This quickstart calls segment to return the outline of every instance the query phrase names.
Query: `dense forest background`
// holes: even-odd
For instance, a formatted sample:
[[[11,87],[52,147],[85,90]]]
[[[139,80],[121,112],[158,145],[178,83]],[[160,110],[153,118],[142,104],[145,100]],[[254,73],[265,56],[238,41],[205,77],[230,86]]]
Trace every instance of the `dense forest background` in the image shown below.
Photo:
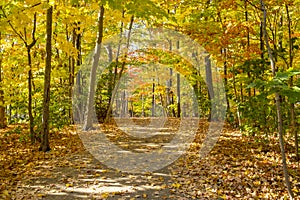
[[[41,150],[48,151],[50,147],[45,136],[73,123],[81,117],[75,113],[77,108],[72,107],[73,95],[90,79],[82,70],[81,66],[99,65],[91,60],[91,52],[97,53],[97,46],[115,36],[125,37],[130,43],[130,32],[140,29],[166,28],[188,36],[205,48],[210,57],[205,62],[205,78],[185,61],[171,53],[173,49],[185,48],[174,39],[166,40],[166,47],[170,52],[164,53],[160,51],[151,50],[140,52],[140,57],[130,57],[125,54],[121,55],[117,46],[104,46],[99,54],[105,52],[110,64],[105,73],[99,75],[95,94],[88,97],[94,99],[98,122],[104,122],[112,116],[153,117],[162,110],[170,117],[179,117],[187,115],[188,111],[184,109],[186,95],[180,96],[179,86],[191,84],[197,97],[199,111],[202,117],[209,120],[214,119],[210,112],[214,94],[209,87],[214,83],[213,69],[221,74],[226,93],[226,122],[247,136],[268,143],[273,136],[279,138],[283,162],[285,167],[285,148],[290,144],[295,160],[299,161],[300,87],[300,23],[300,1],[296,0],[276,1],[272,0],[258,1],[239,0],[197,1],[171,0],[131,0],[126,1],[114,0],[108,1],[76,0],[38,1],[34,0],[18,1],[5,1],[0,2],[0,127],[4,128],[11,124],[26,124],[30,134],[22,135],[21,139],[36,144],[42,141]],[[154,79],[149,84],[142,84],[129,99],[121,92],[117,98],[113,98],[114,90],[123,74],[129,75],[149,61],[168,66],[164,69],[150,69],[167,81],[167,85],[161,84],[162,80]],[[199,52],[191,50],[190,58],[197,59]],[[84,128],[88,130],[92,125],[85,121]],[[147,74],[143,79],[151,79],[153,74]],[[188,83],[180,82],[184,78],[188,79]],[[212,67],[210,60],[214,61],[216,67]],[[88,103],[83,108],[89,110]],[[112,104],[116,109],[112,110]],[[160,105],[159,109],[154,107]]]

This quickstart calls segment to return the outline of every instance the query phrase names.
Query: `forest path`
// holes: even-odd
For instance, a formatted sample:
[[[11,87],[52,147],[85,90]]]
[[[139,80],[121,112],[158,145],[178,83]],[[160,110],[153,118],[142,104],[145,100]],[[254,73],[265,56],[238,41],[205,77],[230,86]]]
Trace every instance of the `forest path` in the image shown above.
[[[214,149],[204,158],[200,159],[199,152],[203,135],[208,125],[205,121],[201,121],[196,137],[188,151],[172,164],[154,172],[126,173],[107,167],[96,159],[92,155],[84,146],[79,136],[71,126],[63,130],[50,133],[52,151],[47,153],[39,152],[37,148],[24,141],[26,127],[12,126],[5,130],[0,131],[1,150],[0,175],[0,199],[44,199],[48,200],[99,199],[123,200],[144,199],[249,199],[280,199],[287,195],[282,175],[280,151],[277,142],[277,138],[270,136],[270,141],[256,141],[251,137],[246,137],[226,126]],[[288,153],[288,160],[292,184],[296,196],[300,197],[300,175],[298,165],[293,159],[293,154]],[[125,142],[124,147],[130,150],[141,147],[141,143],[129,142],[128,137],[120,131],[116,131],[115,124],[110,124],[108,129],[116,134],[111,135],[111,140],[115,142],[120,141]],[[163,136],[160,140],[156,137],[156,141],[165,142],[171,139],[171,133]],[[150,142],[150,148],[143,144],[142,148],[149,150],[157,147]],[[288,152],[292,152],[293,148],[287,143]],[[141,140],[150,140],[146,138]]]

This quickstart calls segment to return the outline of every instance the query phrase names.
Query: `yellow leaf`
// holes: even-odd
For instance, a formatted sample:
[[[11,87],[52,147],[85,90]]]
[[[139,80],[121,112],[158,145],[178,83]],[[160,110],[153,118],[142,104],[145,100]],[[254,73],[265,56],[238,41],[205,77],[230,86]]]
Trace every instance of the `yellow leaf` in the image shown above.
[[[109,193],[103,193],[101,196],[101,197],[106,199],[107,198],[109,197]]]
[[[73,187],[73,184],[72,183],[68,183],[67,182],[66,187]]]
[[[296,188],[291,189],[296,193],[298,193],[300,191]]]
[[[10,196],[8,191],[6,190],[5,189],[2,193],[4,197],[5,196],[9,197]]]
[[[26,167],[30,168],[34,166],[34,164],[35,163],[31,162],[27,164]]]
[[[253,182],[255,186],[258,186],[262,183],[259,181],[255,181]]]
[[[181,184],[179,183],[174,183],[173,182],[172,187],[176,188],[180,188],[181,186]]]
[[[36,195],[38,196],[36,197],[45,197],[47,195],[40,193]]]
[[[143,198],[147,198],[147,194],[144,193],[142,196]]]

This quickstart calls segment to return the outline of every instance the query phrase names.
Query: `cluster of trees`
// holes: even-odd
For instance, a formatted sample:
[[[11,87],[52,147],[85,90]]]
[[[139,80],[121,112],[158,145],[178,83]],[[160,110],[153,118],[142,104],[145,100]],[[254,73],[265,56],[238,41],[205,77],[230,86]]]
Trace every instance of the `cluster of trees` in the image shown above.
[[[279,136],[284,159],[283,136],[287,135],[287,140],[294,140],[296,157],[299,161],[298,137],[300,89],[299,69],[300,57],[299,49],[300,41],[300,1],[296,0],[275,1],[271,0],[245,0],[191,1],[175,0],[170,1],[160,0],[109,0],[95,1],[91,0],[49,1],[28,0],[24,1],[0,1],[0,127],[4,127],[9,123],[28,122],[32,142],[39,138],[39,133],[43,134],[42,141],[47,141],[48,126],[58,128],[74,122],[73,113],[78,111],[72,109],[72,96],[74,92],[82,92],[80,86],[90,81],[95,83],[99,57],[105,54],[110,65],[100,76],[97,89],[92,85],[88,88],[90,92],[83,109],[88,115],[87,119],[91,117],[94,103],[96,101],[96,111],[100,120],[104,120],[116,111],[118,116],[124,110],[132,116],[155,116],[154,108],[157,103],[164,108],[169,116],[178,116],[183,115],[180,92],[180,74],[186,78],[192,86],[198,99],[199,107],[205,116],[209,116],[210,105],[213,93],[211,89],[204,85],[214,77],[201,78],[200,74],[191,67],[181,67],[190,65],[174,55],[151,50],[143,53],[143,59],[128,59],[128,52],[119,52],[121,44],[116,46],[102,46],[104,41],[115,35],[126,38],[124,50],[129,46],[131,33],[133,29],[162,27],[177,31],[190,37],[203,46],[216,62],[217,69],[222,75],[226,91],[227,107],[226,119],[229,123],[254,136],[263,134],[267,137],[276,132]],[[137,69],[150,61],[169,66],[165,69],[166,80],[154,79],[136,89],[130,99],[113,89],[121,87],[123,83],[118,82],[124,73],[130,75],[130,70]],[[87,74],[79,69],[83,62],[89,59],[92,67],[92,73]],[[167,40],[166,45],[169,50],[181,48],[176,40]],[[212,71],[210,62],[205,62],[206,74]],[[84,129],[89,129],[92,125],[91,120],[85,120]],[[49,144],[42,142],[41,150],[49,150]],[[197,57],[197,52],[191,51],[191,57]],[[153,69],[154,73],[164,74],[157,69]],[[145,78],[151,79],[152,74]],[[128,103],[123,104],[125,98]],[[91,57],[90,52],[95,52]]]

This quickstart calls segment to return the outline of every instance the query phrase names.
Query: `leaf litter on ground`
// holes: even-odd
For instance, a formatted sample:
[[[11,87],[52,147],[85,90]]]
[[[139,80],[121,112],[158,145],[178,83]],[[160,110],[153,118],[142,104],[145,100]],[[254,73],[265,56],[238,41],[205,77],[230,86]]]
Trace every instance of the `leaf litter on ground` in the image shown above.
[[[52,151],[45,153],[38,151],[38,144],[32,146],[28,140],[27,128],[23,125],[10,126],[6,129],[0,131],[0,162],[0,199],[7,199],[284,199],[288,197],[283,178],[280,153],[276,137],[271,137],[269,142],[257,141],[252,137],[243,136],[240,132],[225,126],[220,138],[210,153],[204,158],[200,158],[199,151],[209,125],[205,120],[201,120],[196,137],[188,151],[172,164],[156,172],[135,174],[126,173],[113,169],[107,168],[86,151],[78,135],[74,126],[67,127],[60,131],[51,131],[50,138]],[[165,143],[172,140],[172,135],[157,136],[152,138],[134,139],[118,129],[114,123],[104,125],[109,139],[116,144],[121,144],[122,148],[129,150],[144,149],[148,151],[159,148]],[[297,199],[300,194],[300,180],[299,165],[292,157],[292,148],[287,143],[289,171],[293,190]],[[179,120],[172,119],[169,123],[178,130]],[[154,143],[159,145],[146,146],[146,143]],[[20,126],[22,131],[14,131]]]

